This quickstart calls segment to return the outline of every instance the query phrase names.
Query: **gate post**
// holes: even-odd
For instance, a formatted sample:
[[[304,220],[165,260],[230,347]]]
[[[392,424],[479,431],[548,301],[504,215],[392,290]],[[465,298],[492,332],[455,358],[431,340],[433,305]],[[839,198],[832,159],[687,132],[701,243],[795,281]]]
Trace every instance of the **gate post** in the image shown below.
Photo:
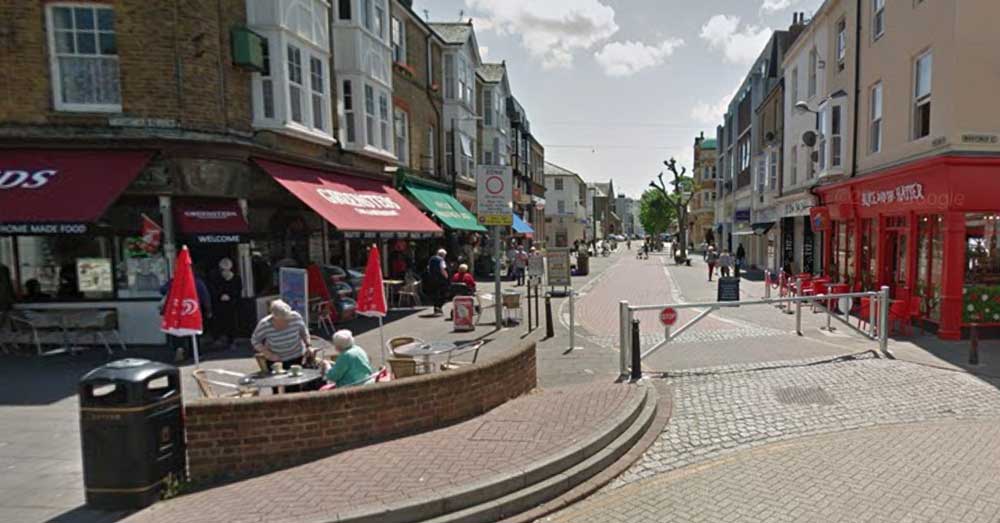
[[[889,296],[890,291],[888,286],[882,286],[880,290],[879,303],[879,342],[881,354],[892,357],[888,350],[889,318],[890,299]]]
[[[640,321],[637,319],[633,319],[631,325],[631,336],[632,340],[631,355],[631,381],[637,381],[642,378],[641,361],[641,348],[640,325]]]
[[[874,338],[876,334],[877,310],[877,305],[878,301],[877,296],[872,296],[869,300],[869,314],[868,318],[869,324],[870,336]]]
[[[619,345],[620,349],[620,376],[623,377],[627,375],[628,355],[630,351],[630,340],[631,342],[630,331],[629,306],[628,301],[619,301],[620,337]]]

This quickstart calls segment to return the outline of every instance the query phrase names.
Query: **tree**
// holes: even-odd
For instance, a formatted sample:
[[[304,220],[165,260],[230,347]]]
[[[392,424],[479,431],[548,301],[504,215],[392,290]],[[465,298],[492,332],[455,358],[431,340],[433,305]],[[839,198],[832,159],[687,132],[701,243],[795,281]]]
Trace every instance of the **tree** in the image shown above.
[[[692,177],[686,176],[686,168],[682,167],[678,172],[677,163],[673,157],[663,163],[673,176],[673,180],[668,183],[672,186],[672,190],[667,190],[667,182],[664,181],[662,172],[658,174],[657,181],[651,181],[649,185],[663,196],[673,207],[675,215],[679,217],[679,224],[677,236],[679,247],[675,249],[675,259],[682,260],[687,258],[687,209],[694,196],[694,183]]]
[[[657,190],[649,189],[642,194],[640,201],[640,209],[639,218],[642,225],[647,234],[656,235],[667,232],[676,220],[676,211],[674,206],[669,197]]]

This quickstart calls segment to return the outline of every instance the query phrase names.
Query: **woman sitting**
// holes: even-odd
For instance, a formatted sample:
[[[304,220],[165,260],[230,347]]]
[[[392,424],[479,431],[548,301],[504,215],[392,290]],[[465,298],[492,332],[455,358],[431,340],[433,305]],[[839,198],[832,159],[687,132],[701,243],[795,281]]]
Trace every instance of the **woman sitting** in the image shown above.
[[[333,344],[337,354],[336,363],[324,361],[322,369],[327,382],[334,385],[338,388],[367,384],[375,381],[372,377],[373,371],[368,357],[365,351],[355,344],[352,332],[348,330],[340,330],[333,335]]]
[[[452,284],[464,284],[471,294],[475,294],[476,288],[476,283],[474,277],[469,271],[468,265],[464,263],[458,266],[458,271],[454,273],[451,279]]]

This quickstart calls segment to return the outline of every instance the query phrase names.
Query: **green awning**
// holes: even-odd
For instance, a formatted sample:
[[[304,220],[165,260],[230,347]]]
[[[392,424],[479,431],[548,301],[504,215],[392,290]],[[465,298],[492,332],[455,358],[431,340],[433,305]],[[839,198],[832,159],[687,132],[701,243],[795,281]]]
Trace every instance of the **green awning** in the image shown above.
[[[431,214],[450,229],[481,232],[487,232],[486,228],[478,223],[477,217],[464,207],[461,203],[448,193],[413,183],[405,183],[404,185],[408,192],[414,196]]]

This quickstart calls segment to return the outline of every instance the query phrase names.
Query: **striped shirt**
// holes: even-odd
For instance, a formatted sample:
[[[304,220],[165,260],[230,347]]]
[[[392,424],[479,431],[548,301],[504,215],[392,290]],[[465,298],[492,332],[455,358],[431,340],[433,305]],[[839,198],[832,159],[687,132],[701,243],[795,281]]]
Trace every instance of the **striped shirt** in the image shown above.
[[[251,343],[253,347],[264,345],[279,357],[281,361],[285,361],[302,356],[304,352],[304,341],[309,336],[306,324],[300,314],[293,312],[286,327],[280,330],[275,327],[272,314],[267,316],[260,320],[251,337]]]

